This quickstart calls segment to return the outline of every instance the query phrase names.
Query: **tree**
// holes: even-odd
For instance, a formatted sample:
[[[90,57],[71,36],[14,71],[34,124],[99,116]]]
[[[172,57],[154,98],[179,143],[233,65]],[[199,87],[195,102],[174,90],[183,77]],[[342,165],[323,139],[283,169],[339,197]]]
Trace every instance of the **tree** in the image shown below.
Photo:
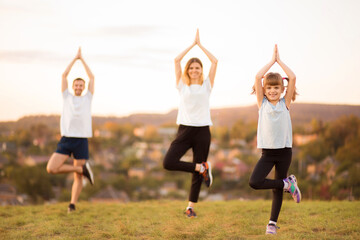
[[[48,200],[54,196],[51,183],[50,176],[45,170],[45,165],[38,165],[34,166],[28,167],[13,168],[8,172],[10,176],[8,176],[15,184],[19,192],[27,194],[31,198],[32,202],[37,203],[41,202],[44,200]]]

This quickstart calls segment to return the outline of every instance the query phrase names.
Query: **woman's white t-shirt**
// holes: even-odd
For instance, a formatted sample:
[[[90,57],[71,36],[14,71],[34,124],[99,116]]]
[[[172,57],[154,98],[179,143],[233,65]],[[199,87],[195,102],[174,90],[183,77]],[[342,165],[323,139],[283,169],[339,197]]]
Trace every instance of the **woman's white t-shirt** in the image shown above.
[[[63,93],[63,111],[61,117],[60,124],[61,136],[69,137],[88,138],[92,137],[92,126],[91,109],[92,95],[89,90],[84,96],[75,96],[70,93],[67,88]]]
[[[290,148],[292,147],[292,127],[290,115],[289,111],[286,106],[285,99],[281,98],[279,102],[275,106],[269,102],[265,96],[259,111],[258,127],[257,136],[257,148],[274,149],[278,149],[287,147]]]
[[[209,99],[210,95],[212,89],[209,77],[204,80],[202,85],[196,84],[192,84],[189,86],[183,83],[181,78],[177,87],[179,91],[180,97],[179,109],[178,107],[177,123],[178,125],[195,126],[211,126],[212,124],[210,113]]]

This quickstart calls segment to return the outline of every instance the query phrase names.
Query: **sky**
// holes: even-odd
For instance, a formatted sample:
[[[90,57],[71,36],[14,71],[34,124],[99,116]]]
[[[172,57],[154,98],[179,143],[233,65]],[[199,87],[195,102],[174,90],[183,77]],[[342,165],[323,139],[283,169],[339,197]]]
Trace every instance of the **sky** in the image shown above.
[[[218,66],[210,102],[211,108],[246,106],[256,104],[256,97],[250,94],[256,72],[271,59],[274,44],[278,44],[280,58],[293,70],[297,77],[296,87],[299,93],[296,102],[360,105],[360,13],[360,0],[255,0],[251,1],[229,0],[105,0],[101,1],[85,0],[0,0],[0,121],[12,121],[28,115],[46,114],[62,114],[61,76],[81,45],[84,58],[95,76],[95,90],[92,106],[93,116],[125,116],[135,113],[165,113],[178,107],[179,97],[175,85],[174,58],[194,41],[196,31],[199,27],[201,44],[218,59]],[[196,46],[183,58],[182,67],[190,57],[199,57],[204,65],[204,75],[208,74],[210,62],[204,53]],[[71,85],[73,78],[82,77],[89,81],[81,63],[77,62],[68,76]],[[284,74],[276,63],[271,70]]]

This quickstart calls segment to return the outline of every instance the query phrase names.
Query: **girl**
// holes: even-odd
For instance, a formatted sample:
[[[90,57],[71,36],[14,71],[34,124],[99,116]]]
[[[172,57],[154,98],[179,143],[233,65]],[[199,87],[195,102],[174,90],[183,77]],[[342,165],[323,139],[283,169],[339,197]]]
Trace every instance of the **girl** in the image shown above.
[[[183,51],[180,55],[175,58],[176,85],[180,95],[180,103],[178,111],[177,122],[179,126],[176,138],[172,143],[165,157],[163,164],[164,168],[171,171],[182,171],[192,173],[192,183],[190,193],[188,206],[185,213],[190,218],[197,217],[193,209],[198,199],[203,178],[208,188],[212,183],[211,164],[207,160],[210,144],[211,137],[209,128],[212,124],[209,105],[209,98],[214,82],[217,65],[217,59],[208,51],[200,44],[199,33],[197,29],[196,38],[192,45]],[[208,77],[204,80],[203,73],[203,67],[201,61],[197,58],[191,58],[186,64],[183,74],[180,63],[183,58],[196,44],[202,50],[211,61],[211,67]],[[180,159],[191,147],[193,151],[193,163],[181,161]]]
[[[294,175],[287,177],[287,172],[291,162],[292,152],[292,126],[289,111],[291,100],[295,100],[296,93],[295,86],[296,76],[280,59],[277,44],[275,47],[271,61],[262,68],[257,74],[255,78],[255,84],[253,88],[253,93],[256,93],[259,112],[257,139],[257,147],[262,149],[262,155],[255,168],[250,179],[249,185],[255,189],[273,189],[273,198],[271,214],[269,223],[266,229],[266,234],[276,234],[277,228],[277,220],[281,208],[284,190],[290,193],[296,202],[299,203],[301,199],[301,194],[297,185],[297,181]],[[265,75],[275,62],[277,62],[289,78],[282,78],[280,74],[270,72]],[[275,165],[275,180],[266,178],[269,173]],[[285,95],[281,99],[281,95],[285,90],[284,80],[288,80],[287,89]],[[264,79],[262,85],[262,77]]]

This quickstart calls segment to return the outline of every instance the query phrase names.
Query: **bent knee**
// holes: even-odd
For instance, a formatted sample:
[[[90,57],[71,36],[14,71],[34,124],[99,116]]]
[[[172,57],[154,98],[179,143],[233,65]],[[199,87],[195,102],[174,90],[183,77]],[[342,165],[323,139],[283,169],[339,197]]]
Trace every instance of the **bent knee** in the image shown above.
[[[173,167],[170,161],[169,161],[165,158],[163,162],[163,168],[167,170],[173,170]]]
[[[57,173],[56,169],[52,168],[48,166],[47,167],[46,169],[49,174],[56,174]]]
[[[253,181],[250,180],[249,182],[249,186],[254,189],[260,189],[261,187],[261,182]]]
[[[83,175],[79,173],[76,173],[75,171],[74,176],[74,182],[76,180],[77,181],[81,181],[83,177]]]
[[[163,163],[163,168],[167,170],[169,170],[170,165],[168,164],[169,163],[164,160]]]

